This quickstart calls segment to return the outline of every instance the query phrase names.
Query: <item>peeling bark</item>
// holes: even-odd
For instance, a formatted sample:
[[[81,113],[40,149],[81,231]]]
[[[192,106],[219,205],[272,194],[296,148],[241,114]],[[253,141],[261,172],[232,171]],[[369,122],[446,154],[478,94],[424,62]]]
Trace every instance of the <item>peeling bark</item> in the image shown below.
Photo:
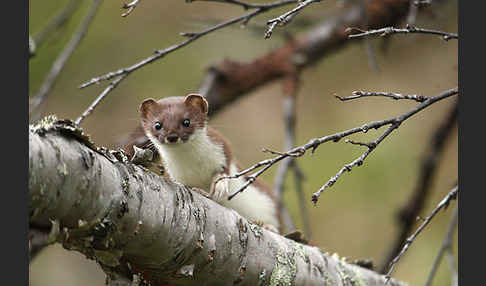
[[[235,212],[207,199],[184,185],[172,182],[149,171],[143,167],[130,163],[124,153],[96,147],[82,131],[70,121],[60,121],[50,116],[34,126],[29,127],[29,215],[31,228],[44,228],[54,226],[58,231],[51,231],[55,239],[67,249],[79,251],[88,258],[96,260],[108,276],[108,281],[124,281],[111,284],[124,283],[136,279],[138,285],[145,283],[152,285],[168,283],[175,285],[386,285],[384,276],[352,264],[337,256],[322,252],[319,248],[300,244],[264,229],[248,221]],[[388,285],[404,285],[392,278]]]

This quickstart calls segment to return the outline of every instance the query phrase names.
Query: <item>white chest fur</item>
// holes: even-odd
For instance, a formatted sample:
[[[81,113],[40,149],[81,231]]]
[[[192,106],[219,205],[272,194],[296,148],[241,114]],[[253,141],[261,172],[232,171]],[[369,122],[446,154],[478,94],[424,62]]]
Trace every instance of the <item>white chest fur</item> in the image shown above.
[[[196,130],[187,142],[180,144],[171,145],[158,143],[149,133],[148,136],[154,144],[160,153],[167,171],[170,177],[175,180],[186,185],[200,188],[209,192],[212,179],[216,173],[221,172],[226,163],[226,160],[222,146],[215,143],[208,137],[206,128]]]
[[[201,188],[209,193],[211,184],[215,178],[222,170],[226,163],[226,159],[222,146],[215,143],[208,137],[206,128],[195,131],[187,143],[170,145],[166,144],[160,144],[151,134],[147,134],[160,153],[169,176],[174,180],[189,186]],[[234,192],[246,181],[242,178],[238,178],[220,181],[216,187],[216,197],[213,198],[222,205],[235,210],[241,215],[252,221],[261,221],[267,225],[271,225],[278,229],[279,224],[275,202],[266,194],[260,191],[253,185],[248,186],[244,191],[236,196],[231,200],[227,200],[227,195]],[[237,165],[230,163],[230,176],[238,172]]]
[[[266,194],[259,190],[251,183],[245,190],[234,197],[230,200],[227,200],[227,197],[221,199],[219,203],[222,205],[235,210],[241,215],[252,221],[260,221],[267,225],[273,225],[276,229],[280,228],[277,213],[277,207],[272,199]],[[232,193],[236,191],[246,182],[242,177],[235,179],[231,179],[229,182],[229,193]],[[238,171],[237,167],[233,164],[230,165],[230,174],[234,176]]]

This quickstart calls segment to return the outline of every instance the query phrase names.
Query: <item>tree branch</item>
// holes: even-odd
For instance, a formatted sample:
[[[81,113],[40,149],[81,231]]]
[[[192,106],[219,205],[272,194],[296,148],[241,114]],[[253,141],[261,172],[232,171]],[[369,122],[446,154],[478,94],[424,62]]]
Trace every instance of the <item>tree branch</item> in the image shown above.
[[[307,33],[288,42],[282,46],[250,62],[243,63],[230,60],[226,60],[217,65],[210,67],[199,89],[200,93],[206,97],[210,105],[210,114],[214,113],[228,104],[256,89],[277,80],[286,78],[290,75],[295,74],[296,70],[302,70],[320,62],[326,56],[353,42],[348,40],[349,32],[345,31],[347,27],[362,27],[364,14],[367,15],[368,22],[367,27],[372,29],[395,25],[401,22],[408,14],[409,0],[373,0],[368,2],[365,9],[359,6],[355,6],[324,21],[313,28]]]
[[[123,9],[127,10],[120,16],[125,17],[131,14],[131,13],[139,3],[139,0],[134,0],[128,3],[126,3],[122,6],[122,10]]]
[[[337,98],[342,101],[347,101],[356,99],[364,97],[379,97],[379,96],[391,98],[397,100],[405,99],[409,100],[413,100],[419,102],[423,102],[428,99],[427,97],[420,95],[404,95],[396,93],[378,92],[353,91],[353,96],[344,97],[340,97],[336,95],[336,99]]]
[[[83,38],[90,24],[94,18],[99,7],[103,0],[92,0],[91,8],[74,34],[52,66],[38,93],[29,100],[29,114],[36,110],[36,114],[32,114],[31,120],[34,121],[40,118],[42,112],[38,110],[47,97],[50,91],[54,85],[58,76],[64,67],[66,63]]]
[[[212,116],[239,98],[258,88],[277,80],[291,78],[299,71],[315,64],[331,53],[353,42],[348,40],[349,32],[345,31],[348,26],[359,27],[363,24],[363,17],[367,15],[367,28],[378,28],[397,24],[407,16],[409,7],[409,0],[371,0],[366,3],[365,10],[361,5],[353,7],[317,25],[306,34],[298,38],[293,38],[280,47],[248,63],[242,63],[231,60],[225,60],[221,64],[210,67],[202,81],[198,92],[207,98],[209,105],[209,115]],[[121,142],[126,152],[133,152],[132,146],[143,147],[147,145],[148,141],[140,125]],[[269,5],[267,4],[252,4],[240,1],[228,0],[203,0],[205,1],[218,2],[239,5],[245,8],[260,7],[247,5]],[[120,69],[118,72],[106,74],[106,78],[95,78],[94,81],[110,79],[124,72]],[[297,1],[281,1],[289,4]]]
[[[291,10],[283,14],[278,17],[271,19],[266,22],[269,27],[266,32],[264,38],[267,39],[271,37],[273,30],[276,26],[277,25],[283,26],[289,23],[294,16],[301,10],[307,6],[311,4],[316,2],[320,2],[322,0],[304,0],[306,1],[301,1],[298,6]]]
[[[448,113],[443,122],[439,125],[430,139],[431,145],[423,156],[418,174],[418,178],[411,196],[408,201],[400,210],[397,214],[398,221],[400,226],[400,230],[391,247],[383,261],[380,271],[382,273],[386,272],[388,262],[392,260],[399,252],[403,243],[411,231],[416,221],[416,218],[420,213],[424,206],[429,193],[431,191],[432,183],[438,168],[440,159],[448,139],[451,135],[453,128],[456,124],[458,115],[458,103],[456,103]]]
[[[168,282],[177,285],[230,285],[236,283],[243,285],[306,285],[310,284],[343,285],[384,285],[385,280],[382,275],[348,263],[336,256],[321,252],[318,248],[299,244],[249,222],[233,211],[225,208],[182,185],[171,182],[127,161],[123,153],[96,147],[77,125],[69,121],[61,121],[48,117],[29,129],[29,214],[31,227],[51,227],[51,220],[59,221],[56,239],[66,248],[83,253],[87,258],[96,260],[111,280],[117,277],[139,277],[152,285]],[[400,281],[392,280],[390,285],[402,285]]]
[[[287,221],[288,212],[283,201],[283,193],[285,190],[285,180],[290,169],[293,173],[295,189],[298,199],[298,203],[300,211],[300,215],[303,225],[304,232],[308,240],[311,238],[311,233],[307,209],[305,204],[306,200],[302,188],[302,184],[304,176],[296,161],[291,158],[286,158],[280,165],[277,171],[274,181],[274,193],[279,204],[280,212],[285,215],[283,216],[284,222]],[[299,75],[297,73],[294,77],[290,77],[283,81],[284,99],[283,118],[285,127],[284,144],[284,149],[288,150],[295,147],[296,127],[296,99],[299,87]],[[289,231],[294,230],[293,226],[291,229],[287,228]]]
[[[218,180],[229,179],[234,179],[248,174],[256,170],[261,167],[264,167],[248,177],[248,181],[227,198],[230,199],[247,188],[255,179],[272,166],[282,160],[288,157],[300,157],[304,155],[308,149],[312,149],[312,154],[322,144],[331,141],[336,142],[343,138],[356,133],[362,132],[364,133],[373,128],[376,129],[387,125],[391,125],[382,135],[373,142],[366,144],[362,144],[369,148],[357,159],[341,168],[336,175],[331,178],[316,192],[312,196],[312,200],[315,204],[322,192],[333,185],[345,171],[350,171],[355,166],[360,166],[366,158],[383,140],[403,123],[407,119],[436,102],[446,98],[457,94],[459,89],[455,88],[443,92],[436,96],[430,97],[421,104],[400,116],[380,121],[376,121],[351,129],[338,133],[319,138],[310,139],[307,144],[292,149],[284,153],[277,153],[278,156],[258,162],[254,165],[231,176],[222,177]]]
[[[356,28],[349,28],[350,31],[357,30],[361,32],[361,33],[349,35],[349,38],[355,38],[367,36],[371,35],[375,35],[386,36],[392,34],[404,34],[417,33],[421,34],[440,35],[446,41],[453,39],[458,39],[458,35],[454,33],[449,33],[441,31],[432,30],[428,29],[418,28],[407,24],[405,28],[401,29],[400,28],[388,27],[375,30],[366,31]]]
[[[67,22],[71,17],[79,6],[82,1],[78,0],[70,0],[70,2],[51,20],[49,22],[42,30],[34,35],[33,38],[34,41],[38,47],[42,45],[47,37],[62,26],[67,23]]]
[[[392,260],[390,264],[389,269],[386,275],[387,279],[390,279],[392,273],[396,265],[400,259],[408,249],[415,239],[421,232],[430,222],[433,218],[441,209],[446,208],[449,204],[451,200],[456,200],[457,195],[458,191],[458,186],[454,187],[446,196],[443,200],[441,200],[431,213],[423,222],[419,227],[406,241],[398,255]]]
[[[84,88],[103,81],[112,79],[121,75],[128,75],[132,72],[137,70],[161,58],[170,53],[175,51],[204,36],[210,33],[223,28],[239,22],[247,22],[252,18],[271,9],[283,6],[294,2],[297,0],[285,0],[281,1],[278,1],[264,5],[257,5],[248,7],[256,10],[243,15],[218,24],[208,28],[200,32],[190,32],[192,33],[184,32],[180,34],[183,36],[188,37],[188,39],[180,43],[164,49],[155,51],[153,55],[131,66],[114,71],[94,78],[80,85],[80,88]]]
[[[457,227],[458,213],[458,207],[456,207],[449,223],[448,229],[440,248],[438,253],[435,259],[432,267],[426,282],[425,286],[430,286],[442,259],[443,255],[447,252],[450,254],[452,247],[453,235]],[[451,269],[452,274],[453,272],[452,279],[453,282],[457,280],[457,273],[454,265]],[[457,283],[452,283],[452,285],[457,285]]]

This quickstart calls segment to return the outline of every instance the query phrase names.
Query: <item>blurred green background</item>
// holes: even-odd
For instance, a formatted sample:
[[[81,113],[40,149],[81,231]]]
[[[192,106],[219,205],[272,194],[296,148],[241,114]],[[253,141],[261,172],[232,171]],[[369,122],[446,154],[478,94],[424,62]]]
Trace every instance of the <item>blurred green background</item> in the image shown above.
[[[345,164],[351,162],[365,150],[361,147],[340,142],[322,145],[313,156],[307,155],[298,160],[306,176],[304,187],[312,232],[312,241],[331,253],[336,252],[349,259],[370,258],[379,266],[391,246],[397,232],[396,211],[405,204],[416,184],[421,157],[431,142],[431,134],[457,99],[449,98],[436,104],[408,120],[370,155],[363,166],[343,175],[339,181],[321,197],[316,207],[311,206],[310,196]],[[302,83],[297,102],[297,144],[304,144],[311,138],[323,136],[361,125],[367,122],[396,116],[412,108],[417,103],[377,98],[368,98],[347,102],[339,102],[333,95],[348,96],[353,90],[384,91],[431,96],[458,85],[458,41],[443,41],[434,36],[418,35],[396,35],[391,37],[386,54],[381,49],[382,39],[372,38],[379,72],[370,67],[365,45],[359,42],[328,56],[302,74]],[[91,78],[132,64],[148,56],[156,49],[161,49],[182,41],[179,32],[198,31],[213,24],[242,14],[244,10],[236,6],[203,2],[186,3],[182,0],[142,1],[129,17],[121,18],[123,1],[104,1],[86,36],[67,63],[48,99],[44,114],[55,114],[61,118],[76,119],[104,88],[106,83],[79,90],[78,85]],[[284,41],[283,32],[302,33],[313,24],[333,14],[337,8],[337,1],[324,1],[302,11],[286,28],[276,28],[271,39],[263,40],[265,21],[287,10],[291,6],[255,17],[245,30],[236,25],[213,33],[132,74],[118,86],[82,125],[98,145],[115,147],[119,139],[138,124],[137,106],[146,97],[158,98],[185,94],[197,91],[207,68],[226,59],[248,61],[280,46]],[[275,82],[251,93],[211,118],[210,123],[228,137],[241,164],[246,167],[269,156],[261,148],[283,150],[282,96],[280,83]],[[30,284],[34,286],[51,285],[104,285],[105,276],[94,262],[75,252],[69,252],[55,244],[39,255],[30,266]],[[439,213],[413,244],[396,267],[394,276],[413,285],[423,285],[441,243],[456,202],[445,211]],[[90,1],[82,1],[81,6],[69,21],[38,48],[29,65],[29,88],[31,97],[37,92],[52,64],[88,10]],[[445,148],[437,175],[432,184],[431,194],[420,216],[425,217],[453,186],[458,177],[457,126]],[[433,13],[418,14],[417,26],[457,32],[457,1],[449,1],[443,5],[432,5]],[[34,35],[70,0],[30,0],[29,34]],[[297,200],[290,177],[285,201],[297,226],[302,229]],[[447,264],[444,260],[432,285],[447,285],[451,279]],[[354,136],[349,139],[364,141],[376,138],[384,129]],[[262,176],[268,184],[273,184],[276,167]],[[453,240],[457,263],[457,232]]]

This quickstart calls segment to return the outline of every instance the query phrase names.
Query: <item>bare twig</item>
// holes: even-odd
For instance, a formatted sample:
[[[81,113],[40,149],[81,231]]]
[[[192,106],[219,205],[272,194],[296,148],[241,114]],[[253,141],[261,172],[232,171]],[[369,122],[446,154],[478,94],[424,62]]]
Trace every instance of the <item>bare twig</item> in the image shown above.
[[[232,4],[237,5],[242,7],[246,10],[250,9],[265,8],[274,8],[275,4],[282,5],[284,5],[298,2],[301,0],[283,0],[279,2],[265,3],[250,3],[242,1],[234,0],[186,0],[186,2],[196,2],[196,1],[200,2],[204,1],[205,2],[216,2],[221,3]]]
[[[35,96],[30,99],[29,109],[29,113],[32,113],[35,109],[37,113],[32,115],[31,120],[36,120],[41,116],[41,111],[37,110],[47,97],[50,91],[54,85],[58,76],[64,67],[66,63],[83,38],[90,24],[94,18],[97,11],[102,1],[103,0],[93,0],[92,5],[89,11],[77,30],[73,35],[71,39],[66,46],[54,63],[50,70],[39,91]]]
[[[298,6],[291,10],[278,17],[271,19],[266,22],[269,27],[265,34],[264,38],[267,39],[271,37],[272,32],[276,25],[284,26],[285,25],[290,22],[290,21],[295,14],[310,4],[315,2],[319,2],[322,0],[307,0],[300,2]]]
[[[420,168],[418,172],[418,178],[413,192],[407,203],[400,209],[397,216],[400,229],[389,250],[386,255],[380,268],[381,274],[387,271],[388,262],[392,260],[400,251],[403,242],[410,233],[415,223],[417,218],[425,205],[426,200],[431,189],[432,183],[437,172],[441,156],[448,139],[451,135],[457,121],[458,113],[458,103],[456,102],[429,140],[430,146],[422,158]]]
[[[323,143],[331,141],[337,142],[344,137],[361,132],[365,133],[371,129],[378,129],[383,126],[387,125],[391,125],[376,141],[372,142],[367,151],[361,156],[350,164],[346,165],[317,192],[313,194],[312,199],[315,203],[322,192],[329,187],[347,170],[356,165],[360,165],[363,161],[376,146],[403,122],[412,116],[436,102],[446,98],[458,94],[458,87],[446,91],[434,97],[430,97],[421,104],[409,111],[397,117],[392,118],[380,121],[374,121],[359,127],[354,128],[338,133],[319,138],[312,139],[304,145],[292,149],[273,158],[261,161],[254,165],[231,176],[221,177],[220,180],[225,179],[234,179],[246,175],[263,166],[261,170],[248,177],[248,182],[241,187],[230,196],[229,200],[237,194],[242,191],[267,169],[278,162],[288,157],[299,157],[305,154],[308,149],[312,149],[312,154]]]
[[[267,30],[264,35],[265,40],[266,39],[270,38],[273,32],[273,30],[276,26],[278,22],[274,22],[270,24],[269,25],[269,26]]]
[[[180,35],[189,38],[178,44],[173,45],[163,50],[156,50],[153,55],[129,67],[120,69],[92,79],[80,85],[80,88],[84,88],[102,81],[109,80],[113,78],[118,77],[115,81],[111,83],[109,87],[103,91],[102,95],[92,104],[93,107],[112,90],[117,86],[119,82],[126,78],[130,73],[139,69],[165,56],[170,53],[175,51],[208,34],[215,31],[239,22],[247,23],[252,18],[271,9],[283,6],[294,2],[297,0],[284,0],[271,3],[250,6],[249,9],[255,9],[255,10],[246,14],[215,25],[200,32],[180,33]],[[89,115],[93,109],[90,108],[90,111],[86,113],[81,117],[76,120],[76,122],[81,122],[85,116]],[[227,3],[242,5],[251,5],[238,1],[230,1]],[[131,7],[133,8],[137,3],[134,1],[129,4],[135,3]],[[215,2],[227,2],[225,1],[212,1]]]
[[[106,96],[109,92],[117,86],[127,75],[128,74],[124,74],[119,77],[110,83],[110,84],[96,99],[83,113],[81,116],[76,119],[75,123],[79,125],[84,118],[88,116],[95,108]]]
[[[135,8],[139,2],[139,0],[134,0],[128,3],[125,3],[122,8],[128,10],[125,12],[120,16],[125,17],[131,14],[131,13]]]
[[[348,33],[344,31],[346,27],[360,27],[368,29],[375,29],[388,26],[394,26],[401,22],[407,14],[409,6],[409,0],[373,0],[368,2],[367,9],[368,27],[363,27],[363,16],[362,9],[354,5],[342,12],[326,19],[313,27],[308,31],[279,47],[261,56],[255,58],[248,62],[243,62],[227,59],[218,64],[211,65],[202,79],[199,91],[201,95],[205,96],[209,104],[209,117],[213,116],[234,101],[247,95],[252,91],[265,86],[270,83],[284,79],[298,71],[306,69],[320,62],[333,53],[348,45],[357,42],[348,40]],[[136,144],[139,148],[149,142],[144,133],[143,129],[139,124],[121,143],[128,152],[132,151],[132,145]]]
[[[397,263],[410,246],[414,241],[415,239],[421,232],[430,222],[436,214],[438,212],[443,208],[445,208],[449,205],[450,201],[456,199],[458,190],[458,185],[448,193],[444,199],[440,201],[436,207],[420,226],[406,241],[402,249],[398,255],[390,262],[389,270],[386,275],[387,282],[391,277],[391,275]]]
[[[294,3],[297,0],[286,0],[282,1],[278,1],[264,5],[256,5],[248,8],[251,9],[255,9],[254,11],[218,24],[208,28],[200,32],[185,33],[181,33],[181,35],[189,38],[178,44],[174,45],[162,50],[156,50],[153,55],[131,66],[114,71],[92,79],[80,85],[80,88],[84,88],[97,83],[114,78],[123,74],[128,74],[145,66],[161,58],[170,53],[175,51],[204,36],[210,33],[223,28],[239,22],[247,22],[252,18],[271,9]],[[218,2],[229,2],[227,1],[215,1]],[[229,1],[232,3],[240,1]]]
[[[376,146],[371,143],[367,143],[359,142],[348,139],[347,139],[343,142],[352,144],[354,145],[365,146],[369,148],[373,148],[373,146]]]
[[[305,203],[306,201],[302,189],[302,183],[304,176],[297,163],[293,158],[286,158],[279,166],[274,182],[274,193],[276,194],[281,213],[285,212],[283,200],[283,193],[285,189],[285,179],[289,170],[292,170],[294,179],[296,193],[297,193],[301,217],[304,228],[304,232],[307,238],[310,239],[311,233],[307,211]],[[284,99],[284,120],[285,126],[284,149],[288,150],[295,147],[296,129],[295,131],[296,117],[296,98],[298,86],[297,77],[292,78],[294,88],[292,88],[290,94],[287,94]],[[268,152],[279,155],[279,152],[271,151],[264,149]]]
[[[377,92],[353,91],[353,96],[345,97],[341,97],[336,95],[336,99],[337,98],[342,101],[346,101],[355,99],[363,97],[370,97],[377,96],[388,97],[397,100],[404,99],[413,100],[419,102],[423,102],[427,100],[429,98],[421,95],[405,95],[397,93],[379,92]]]
[[[368,57],[368,61],[369,65],[373,71],[378,72],[379,70],[376,60],[376,57],[372,41],[367,37],[364,42],[366,52]],[[363,27],[366,27],[366,29],[369,29],[369,15],[367,7],[368,7],[370,0],[360,0],[359,2],[360,9],[363,16]]]
[[[425,286],[430,286],[442,259],[443,255],[447,252],[450,254],[452,249],[452,245],[453,235],[455,231],[457,225],[458,213],[458,207],[456,207],[450,221],[448,229],[440,248],[438,253],[435,259],[432,267],[426,282]],[[455,281],[454,277],[457,275],[454,264],[452,264],[451,271],[453,274],[452,280]]]
[[[429,34],[442,36],[443,39],[447,41],[451,39],[458,39],[458,34],[453,33],[449,33],[441,31],[418,28],[407,24],[405,28],[401,29],[400,28],[388,27],[380,29],[374,30],[364,31],[358,28],[348,28],[347,31],[356,30],[362,32],[357,34],[351,34],[347,37],[352,38],[356,38],[365,36],[374,35],[386,36],[392,34],[398,34],[402,33],[406,34],[413,33]]]
[[[381,136],[374,141],[370,143],[364,144],[367,148],[367,150],[359,157],[339,170],[337,174],[329,179],[319,190],[312,195],[312,201],[316,204],[319,197],[323,191],[335,184],[335,183],[344,172],[350,172],[353,167],[362,165],[364,161],[373,150],[390,134],[401,125],[401,123],[419,111],[425,108],[431,104],[437,101],[453,95],[458,93],[457,88],[449,90],[437,96],[429,98],[420,105],[406,113],[394,119],[390,126]]]
[[[433,2],[430,0],[417,0],[413,1],[413,3],[415,6],[421,7],[425,7],[428,6]]]
[[[79,6],[82,1],[78,0],[72,0],[46,25],[44,29],[34,35],[33,38],[37,46],[41,46],[46,38],[55,31],[64,25],[71,17]]]

